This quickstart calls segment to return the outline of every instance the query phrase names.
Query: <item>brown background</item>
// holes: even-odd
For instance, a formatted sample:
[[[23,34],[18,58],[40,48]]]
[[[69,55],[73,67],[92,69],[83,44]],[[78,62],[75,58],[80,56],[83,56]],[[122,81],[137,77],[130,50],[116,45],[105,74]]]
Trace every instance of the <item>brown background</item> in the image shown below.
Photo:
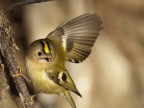
[[[37,39],[44,38],[48,33],[56,28],[60,24],[84,13],[97,13],[102,18],[104,27],[99,36],[94,46],[91,54],[83,63],[77,64],[70,63],[66,63],[67,68],[83,97],[81,98],[72,93],[72,95],[77,106],[77,108],[144,108],[144,4],[142,0],[58,0],[50,2],[29,5],[23,7],[22,14],[23,18],[22,23],[22,27],[25,30],[19,33],[25,34],[24,38],[28,44]],[[46,96],[44,95],[39,95],[39,99],[44,106],[46,103],[46,107],[43,106],[43,108],[61,108],[70,108],[69,104],[65,100],[58,97],[59,96],[51,95]],[[19,39],[18,44],[24,41]],[[18,26],[14,26],[15,28]],[[25,47],[22,48],[25,49]]]

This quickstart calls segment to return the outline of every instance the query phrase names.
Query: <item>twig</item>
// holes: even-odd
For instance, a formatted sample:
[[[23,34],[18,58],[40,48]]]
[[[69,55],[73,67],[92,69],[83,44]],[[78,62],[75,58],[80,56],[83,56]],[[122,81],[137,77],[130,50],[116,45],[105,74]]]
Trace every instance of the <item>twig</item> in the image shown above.
[[[50,1],[54,1],[52,0],[21,0],[21,1],[13,4],[6,9],[6,12],[11,10],[15,7],[29,4],[38,3]]]
[[[21,73],[21,71],[18,64],[17,65],[15,54],[15,50],[18,49],[18,48],[15,43],[12,37],[13,31],[10,25],[10,23],[2,11],[0,11],[0,48],[4,61],[3,61],[5,66],[9,68],[10,74],[17,74]],[[32,108],[31,103],[30,96],[25,83],[23,79],[20,77],[14,77],[13,80],[15,84],[19,95],[22,101],[22,103],[24,107],[25,108]]]

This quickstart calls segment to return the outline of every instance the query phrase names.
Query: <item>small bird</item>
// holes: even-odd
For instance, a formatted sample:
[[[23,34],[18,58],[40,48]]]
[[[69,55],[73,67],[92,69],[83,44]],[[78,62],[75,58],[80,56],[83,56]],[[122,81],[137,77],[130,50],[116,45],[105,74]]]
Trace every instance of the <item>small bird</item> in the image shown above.
[[[75,92],[78,96],[82,97],[80,93],[77,89],[75,84],[70,75],[65,67],[65,62],[67,61],[75,63],[79,63],[86,59],[89,55],[91,53],[91,49],[96,39],[99,34],[99,32],[102,28],[102,22],[100,18],[97,14],[93,14],[87,13],[75,18],[74,19],[59,26],[53,31],[52,32],[48,34],[46,38],[40,39],[35,41],[29,46],[26,57],[26,67],[28,75],[31,81],[34,88],[34,90],[36,94],[42,92],[42,93],[59,94],[64,94],[66,98],[70,104],[72,108],[76,108],[76,106],[69,92],[70,91]]]

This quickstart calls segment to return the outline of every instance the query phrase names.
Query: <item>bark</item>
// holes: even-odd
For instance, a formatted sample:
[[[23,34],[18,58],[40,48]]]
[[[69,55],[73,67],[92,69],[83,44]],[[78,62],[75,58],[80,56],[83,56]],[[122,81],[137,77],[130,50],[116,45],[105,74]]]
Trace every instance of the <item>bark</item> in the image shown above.
[[[17,63],[15,54],[17,49],[18,49],[18,48],[15,43],[13,38],[12,37],[12,36],[14,33],[10,24],[10,23],[3,12],[1,10],[0,15],[0,43],[1,57],[3,61],[1,61],[5,64],[3,65],[8,68],[10,72],[10,74],[14,75],[18,74],[23,73],[20,68],[18,64]],[[25,83],[23,78],[21,77],[13,77],[13,80],[17,89],[19,95],[21,99],[22,103],[24,107],[25,108],[32,108],[31,103],[30,96]]]

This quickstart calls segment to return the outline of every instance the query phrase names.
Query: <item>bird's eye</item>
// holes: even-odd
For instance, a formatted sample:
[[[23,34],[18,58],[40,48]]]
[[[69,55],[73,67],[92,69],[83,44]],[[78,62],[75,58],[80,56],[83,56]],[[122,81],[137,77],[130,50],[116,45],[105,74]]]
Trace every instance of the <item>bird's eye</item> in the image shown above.
[[[40,52],[38,52],[38,56],[41,56],[43,54]]]

